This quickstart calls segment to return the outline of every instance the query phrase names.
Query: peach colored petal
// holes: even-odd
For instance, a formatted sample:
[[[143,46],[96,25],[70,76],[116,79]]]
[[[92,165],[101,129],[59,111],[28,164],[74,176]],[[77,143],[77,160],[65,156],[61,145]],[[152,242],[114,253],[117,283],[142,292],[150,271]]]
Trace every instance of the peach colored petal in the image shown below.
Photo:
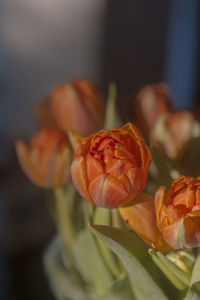
[[[173,202],[175,206],[180,205],[184,205],[187,207],[185,208],[190,208],[194,205],[195,199],[195,191],[191,190],[188,190],[183,193],[179,193],[179,194],[175,196]]]
[[[94,200],[94,201],[97,206],[109,208],[113,208],[118,206],[125,201],[126,201],[128,195],[123,186],[117,179],[110,175],[103,175],[98,177],[91,182],[89,186],[89,192]]]
[[[129,160],[131,161],[133,166],[131,167],[138,167],[136,166],[140,167],[138,165],[137,156],[136,158],[135,153],[129,151],[124,147],[120,146],[122,145],[117,145],[117,146],[114,152],[115,157],[122,160]]]
[[[136,178],[138,174],[138,169],[136,168],[132,168],[128,170],[127,175],[133,187],[135,186]]]
[[[161,223],[160,221],[161,217],[160,215],[162,207],[164,202],[165,196],[166,187],[165,186],[161,186],[158,190],[155,195],[155,206],[156,216],[157,224],[158,228],[162,231]]]
[[[128,194],[131,190],[132,188],[132,187],[131,183],[128,177],[125,173],[121,173],[120,176],[117,177],[117,179],[121,182],[124,187],[124,188]]]
[[[200,205],[200,191],[199,187],[196,191],[196,204],[199,205]]]
[[[122,171],[123,162],[121,160],[112,158],[110,155],[110,157],[106,156],[104,160],[105,162],[106,172],[111,175],[116,177],[120,175]]]
[[[185,210],[184,206],[180,206],[177,208],[172,205],[168,205],[166,209],[168,218],[169,219],[169,223],[173,223],[177,221],[180,218],[184,217],[186,211]]]
[[[186,242],[186,236],[185,232],[184,219],[182,218],[176,222],[163,228],[163,236],[166,242],[173,248],[178,250],[179,249],[185,248],[187,243]]]
[[[90,196],[90,195],[88,192],[88,186],[86,170],[85,162],[83,157],[81,156],[74,159],[71,166],[71,170],[72,180],[75,186],[79,192],[83,197],[89,201],[94,204],[94,202]]]
[[[133,203],[130,203],[124,206],[119,208],[119,211],[122,217],[137,234],[148,243],[151,247],[155,247],[160,251],[170,251],[171,249],[166,243],[163,238],[156,225],[156,218],[155,213],[154,202],[153,197],[147,194],[140,193],[134,200]]]
[[[35,184],[43,187],[43,179],[38,171],[38,170],[33,163],[30,158],[30,150],[26,145],[25,143],[19,140],[19,141],[16,142],[16,148],[18,156],[21,166],[25,173]]]
[[[188,217],[184,220],[186,235],[186,245],[184,245],[188,248],[191,248],[200,246],[200,216],[196,216],[198,217]]]
[[[103,168],[99,161],[94,158],[90,155],[88,155],[86,159],[87,168],[87,172],[88,180],[89,182],[95,179],[95,178],[103,173]]]

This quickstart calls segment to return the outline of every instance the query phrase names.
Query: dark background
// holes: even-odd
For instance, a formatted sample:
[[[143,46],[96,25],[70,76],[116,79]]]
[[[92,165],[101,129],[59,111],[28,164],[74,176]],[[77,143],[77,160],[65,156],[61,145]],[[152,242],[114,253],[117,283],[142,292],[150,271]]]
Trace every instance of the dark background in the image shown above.
[[[37,128],[33,112],[36,102],[49,94],[54,84],[66,82],[77,76],[84,76],[98,84],[106,94],[108,82],[112,80],[116,81],[118,89],[118,97],[121,107],[125,104],[126,96],[130,93],[135,93],[146,84],[163,81],[170,85],[177,108],[183,109],[192,107],[199,98],[199,1],[195,0],[154,0],[150,1],[144,0],[57,0],[28,0],[1,0],[0,6],[0,165],[0,299],[20,300],[35,299],[49,300],[53,299],[42,266],[42,255],[44,250],[55,230],[47,210],[45,200],[45,192],[32,185],[23,174],[18,164],[15,153],[14,142],[16,138],[29,138]]]

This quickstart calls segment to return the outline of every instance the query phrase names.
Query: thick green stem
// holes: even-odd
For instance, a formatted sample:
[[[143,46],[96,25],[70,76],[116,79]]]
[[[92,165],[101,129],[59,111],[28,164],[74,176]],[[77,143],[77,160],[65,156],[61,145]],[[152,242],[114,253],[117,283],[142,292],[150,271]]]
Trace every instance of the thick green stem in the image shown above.
[[[121,218],[121,217],[117,208],[111,210],[112,216],[112,226],[118,228],[122,228],[120,229],[124,228],[122,219]]]
[[[63,241],[64,245],[70,252],[71,253],[75,237],[74,227],[72,222],[68,204],[68,200],[65,196],[65,194],[64,189],[60,188],[58,188],[54,190],[56,199],[57,221],[57,227],[60,235]]]

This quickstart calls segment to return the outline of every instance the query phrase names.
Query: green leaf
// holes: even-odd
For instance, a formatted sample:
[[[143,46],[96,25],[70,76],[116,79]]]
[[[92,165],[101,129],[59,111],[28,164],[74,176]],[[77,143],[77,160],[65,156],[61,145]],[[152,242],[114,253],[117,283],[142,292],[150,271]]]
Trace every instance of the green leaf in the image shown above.
[[[187,288],[189,284],[189,274],[180,269],[180,268],[173,263],[163,254],[161,252],[150,249],[149,252],[150,256],[151,254],[152,259],[155,263],[165,275],[174,286],[178,289],[183,290]]]
[[[87,299],[87,296],[83,282],[80,280],[78,275],[74,269],[70,269],[70,271],[66,268],[66,264],[63,263],[61,252],[62,248],[62,244],[59,236],[56,236],[53,240],[50,245],[45,252],[44,257],[44,261],[45,269],[47,273],[50,284],[55,294],[57,299],[68,299],[68,297],[77,299],[81,300],[83,299]]]
[[[188,292],[184,300],[199,300],[200,298],[200,248],[198,251],[198,254],[193,268],[192,275],[190,283],[190,287]]]
[[[119,256],[123,263],[128,275],[132,289],[134,295],[136,300],[156,300],[154,299],[164,300],[168,299],[147,270],[145,266],[150,259],[144,248],[142,241],[133,234],[125,230],[114,228],[109,226],[105,226],[91,225],[90,227],[92,232],[99,238]],[[153,271],[150,268],[149,271]]]
[[[99,246],[99,248],[105,261],[105,262],[112,273],[116,278],[120,276],[121,272],[119,268],[119,261],[117,261],[117,258],[115,254],[106,246],[104,242],[97,238],[97,242]],[[97,225],[110,225],[111,221],[111,211],[108,209],[104,208],[96,207],[94,215],[93,223]]]
[[[115,282],[113,277],[110,271],[107,267],[98,248],[96,240],[88,229],[84,229],[79,235],[75,243],[73,251],[75,263],[77,268],[85,281],[88,285],[90,292],[99,295],[105,295],[111,289]]]
[[[135,298],[132,293],[131,289],[130,284],[126,275],[125,273],[124,275],[119,278],[116,281],[112,289],[107,295],[100,299],[103,300],[135,300]]]

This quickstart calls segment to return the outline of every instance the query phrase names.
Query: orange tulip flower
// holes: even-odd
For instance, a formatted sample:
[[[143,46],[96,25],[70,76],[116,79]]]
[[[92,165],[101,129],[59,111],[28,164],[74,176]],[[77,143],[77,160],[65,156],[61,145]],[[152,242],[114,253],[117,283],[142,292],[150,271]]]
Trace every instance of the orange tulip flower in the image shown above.
[[[124,204],[133,199],[137,194],[143,190],[146,184],[149,166],[151,159],[151,154],[142,137],[138,129],[130,123],[129,123],[122,127],[123,128],[108,130],[103,130],[84,139],[77,151],[71,167],[72,179],[76,187],[80,194],[94,205],[102,207],[113,208]]]
[[[200,246],[200,178],[194,179],[193,177],[181,176],[173,182],[167,194],[166,194],[164,185],[157,192],[155,198],[155,202],[157,225],[164,238],[169,245],[175,249],[188,248]]]
[[[104,116],[104,104],[103,97],[99,89],[92,83],[85,79],[81,78],[72,81],[66,84],[59,85],[55,87],[52,93],[51,98],[51,105],[53,114],[58,126],[62,130],[66,131],[71,130],[77,134],[84,136],[87,136],[92,133],[102,128],[103,124]]]
[[[167,112],[173,111],[173,106],[169,89],[165,84],[161,83],[159,84],[154,84],[145,86],[137,95],[136,97],[136,101],[134,101],[134,109],[136,116],[137,119],[141,127],[148,136],[150,132],[154,126],[156,122],[159,117]]]
[[[197,128],[197,123],[191,113],[187,111],[183,111],[175,114],[167,114],[161,117],[157,122],[152,132],[151,137],[151,142],[163,151],[169,158],[177,160],[181,157],[184,148],[193,136],[195,134],[200,134],[196,131],[200,129]]]
[[[70,165],[72,156],[70,147],[68,139],[65,133],[58,130],[52,129],[44,129],[33,137],[30,147],[26,145],[23,141],[19,140],[16,143],[16,147],[18,158],[23,169],[27,176],[37,185],[44,188],[61,187],[67,185],[70,179]]]

